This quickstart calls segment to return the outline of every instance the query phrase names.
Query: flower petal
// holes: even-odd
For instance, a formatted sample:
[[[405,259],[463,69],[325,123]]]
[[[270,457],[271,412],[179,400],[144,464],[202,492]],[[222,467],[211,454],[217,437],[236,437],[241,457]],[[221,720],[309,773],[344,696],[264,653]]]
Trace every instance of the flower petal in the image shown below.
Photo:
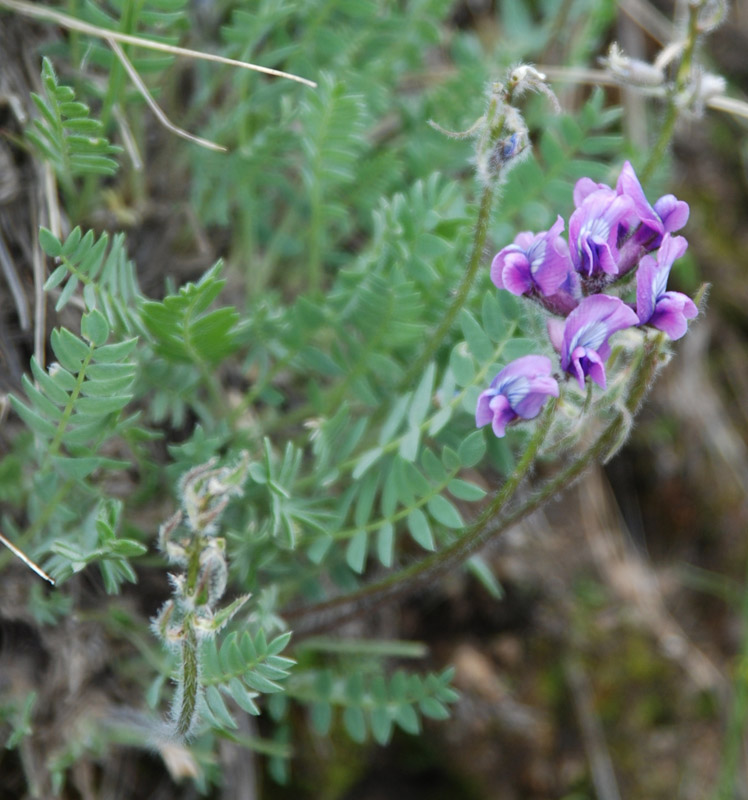
[[[571,259],[576,270],[583,275],[588,276],[601,272],[611,275],[618,274],[617,260],[618,256],[617,244],[620,225],[630,225],[634,208],[633,201],[625,195],[618,195],[607,189],[601,189],[588,195],[580,207],[573,212],[569,221],[569,241]]]
[[[505,256],[501,279],[504,288],[515,295],[522,295],[531,291],[533,287],[533,279],[531,271],[531,265],[525,253],[513,252]]]
[[[615,332],[638,324],[639,320],[635,311],[618,298],[602,294],[585,297],[576,308],[570,313],[565,325],[561,353],[561,365],[564,370],[573,373],[582,387],[584,382],[584,375],[589,374],[600,386],[605,387],[605,374],[603,363],[610,353],[608,338]]]
[[[501,392],[501,387],[507,383],[510,379],[515,379],[521,377],[532,379],[542,375],[549,376],[552,370],[552,361],[546,356],[533,354],[518,358],[511,362],[500,371],[492,383],[492,386],[496,386],[497,390]]]
[[[518,417],[512,409],[507,398],[502,395],[498,395],[491,400],[491,409],[493,416],[492,425],[492,429],[495,435],[499,438],[503,437],[505,434],[506,425]]]
[[[683,201],[679,201],[673,194],[668,194],[658,199],[654,205],[654,209],[662,220],[665,232],[671,232],[679,230],[685,226],[688,220],[690,213],[689,205]]]
[[[672,290],[664,293],[658,301],[655,311],[649,320],[649,324],[666,333],[671,340],[676,340],[682,337],[687,331],[687,320],[697,317],[698,310],[694,303],[687,295]]]
[[[598,183],[587,177],[582,177],[576,183],[573,192],[573,199],[575,207],[581,206],[585,199],[594,192],[602,189],[606,189],[613,194],[613,189],[606,184]]]
[[[660,235],[664,232],[662,221],[647,199],[637,176],[630,162],[625,161],[617,182],[616,189],[619,195],[624,195],[632,199],[636,218],[642,225]],[[633,221],[634,226],[637,221]]]
[[[654,312],[657,298],[655,289],[658,267],[656,258],[650,255],[642,257],[636,276],[636,310],[640,324],[645,324],[650,320]]]
[[[476,409],[476,426],[481,427],[490,421],[495,435],[499,437],[504,435],[506,425],[518,418],[531,419],[536,416],[549,396],[559,396],[558,382],[551,376],[552,362],[548,357],[539,355],[529,355],[515,360],[503,368],[492,381],[490,387],[479,396]]]
[[[523,399],[514,405],[514,409],[518,416],[524,419],[531,419],[537,416],[549,396],[559,397],[559,389],[557,381],[551,377],[538,377],[532,382],[530,391]]]
[[[493,414],[490,408],[490,401],[495,396],[495,392],[489,389],[480,394],[476,409],[476,427],[482,427],[492,421]]]

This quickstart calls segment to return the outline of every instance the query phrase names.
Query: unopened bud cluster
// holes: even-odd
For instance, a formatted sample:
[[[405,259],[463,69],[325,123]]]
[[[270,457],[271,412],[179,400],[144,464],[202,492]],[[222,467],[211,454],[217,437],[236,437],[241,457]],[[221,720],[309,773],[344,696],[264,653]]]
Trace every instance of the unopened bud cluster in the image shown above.
[[[248,457],[245,453],[237,464],[229,467],[216,468],[214,459],[187,472],[179,484],[182,508],[161,526],[159,533],[159,547],[169,562],[183,568],[183,572],[170,575],[173,597],[164,605],[154,621],[154,628],[162,640],[170,646],[178,646],[190,628],[200,637],[216,632],[227,620],[221,614],[219,622],[215,617],[215,610],[226,589],[228,572],[225,554],[225,540],[215,535],[222,514],[232,496],[241,494],[248,467]]]
[[[522,115],[513,103],[526,92],[536,92],[544,94],[549,98],[555,111],[560,111],[558,100],[546,82],[546,76],[530,65],[521,65],[509,71],[505,82],[495,82],[490,85],[486,112],[466,131],[455,132],[446,130],[432,121],[431,125],[438,131],[454,138],[476,138],[475,159],[477,177],[485,184],[503,180],[508,170],[522,160],[530,151],[528,130]]]

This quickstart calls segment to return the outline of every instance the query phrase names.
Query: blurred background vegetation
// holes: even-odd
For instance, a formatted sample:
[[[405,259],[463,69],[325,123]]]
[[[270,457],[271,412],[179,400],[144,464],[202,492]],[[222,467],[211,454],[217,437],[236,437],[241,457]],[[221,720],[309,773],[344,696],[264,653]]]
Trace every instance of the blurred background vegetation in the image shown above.
[[[669,159],[653,183],[691,204],[688,261],[677,288],[693,292],[703,280],[711,284],[708,305],[658,382],[625,449],[606,468],[593,468],[565,497],[510,531],[485,556],[502,585],[499,600],[463,571],[408,600],[346,624],[348,633],[425,642],[434,670],[454,663],[461,696],[448,722],[428,724],[422,737],[396,736],[389,748],[354,744],[335,728],[328,739],[312,734],[303,718],[294,719],[295,757],[288,786],[278,786],[263,765],[227,744],[221,752],[224,787],[211,796],[234,800],[254,798],[523,800],[527,798],[687,800],[748,797],[744,739],[748,720],[748,515],[748,276],[748,151],[744,119],[711,111],[680,123]],[[7,12],[0,16],[0,227],[5,245],[31,274],[31,243],[46,187],[23,144],[18,109],[38,87],[42,53],[53,59],[58,73],[88,99],[111,138],[126,149],[116,180],[60,184],[61,205],[70,223],[126,232],[144,293],[159,298],[169,281],[177,285],[200,276],[219,257],[226,258],[232,300],[269,339],[274,331],[276,302],[325,286],[330,274],[356,255],[361,241],[377,235],[386,249],[388,225],[408,223],[408,207],[418,202],[440,204],[442,235],[465,226],[462,202],[433,180],[413,190],[436,169],[473,192],[469,143],[450,141],[423,125],[429,117],[453,131],[467,128],[482,112],[485,84],[522,59],[548,67],[588,68],[617,40],[630,55],[649,60],[670,37],[679,11],[670,2],[565,0],[526,2],[475,0],[232,2],[193,0],[153,19],[182,44],[276,67],[320,81],[317,91],[209,64],[149,57],[135,62],[173,121],[229,148],[225,155],[187,145],[155,123],[134,90],[126,107],[114,102],[126,77],[109,51]],[[534,98],[527,114],[538,162],[565,181],[534,198],[532,166],[513,173],[489,233],[496,250],[524,228],[540,229],[569,209],[568,181],[588,172],[599,181],[610,177],[606,162],[624,155],[641,164],[663,118],[656,101],[611,86],[594,96],[591,86],[563,80],[554,84],[568,121],[554,121]],[[197,797],[197,789],[168,777],[156,759],[124,747],[99,761],[90,756],[75,766],[70,798]],[[16,619],[27,602],[29,576],[6,568],[0,586],[0,672],[46,670],[50,655]],[[0,288],[0,392],[16,391],[34,348],[33,329],[20,309],[34,307],[31,277],[17,281],[27,301],[11,300],[10,281]],[[748,80],[748,3],[732,2],[728,20],[707,39],[701,57],[727,79],[732,95],[741,96]],[[177,446],[193,432],[195,397],[170,393],[167,375],[153,376],[165,389],[150,411]],[[118,648],[100,631],[93,647],[87,637],[86,702],[93,706],[119,691],[106,667]],[[0,754],[0,799],[26,796],[18,750]],[[12,509],[20,462],[17,456],[0,459],[0,504]],[[136,605],[147,616],[164,586],[141,569]],[[37,620],[60,614],[40,587],[32,588]],[[11,417],[0,431],[0,455],[25,435]],[[99,587],[82,580],[75,585],[76,603],[94,605]],[[72,4],[79,13],[121,12],[122,4]],[[69,668],[76,642],[61,643],[51,657]],[[417,239],[426,271],[435,237]],[[83,77],[109,69],[107,83]],[[579,154],[575,165],[562,150],[565,144]],[[380,198],[412,193],[385,207]],[[273,407],[272,385],[260,399]],[[234,374],[222,376],[230,395]]]

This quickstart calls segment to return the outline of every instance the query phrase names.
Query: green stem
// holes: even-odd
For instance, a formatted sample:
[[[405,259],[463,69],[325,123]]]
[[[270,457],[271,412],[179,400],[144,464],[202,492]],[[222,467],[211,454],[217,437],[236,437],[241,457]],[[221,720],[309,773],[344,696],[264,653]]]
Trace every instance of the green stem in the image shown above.
[[[107,91],[103,100],[100,115],[100,120],[106,133],[109,129],[114,105],[122,94],[125,78],[125,72],[120,60],[112,55],[112,66],[109,74]],[[134,0],[126,0],[122,11],[119,25],[117,29],[120,33],[132,34],[136,32],[138,11]],[[129,48],[123,44],[123,51],[129,56]]]
[[[485,186],[481,199],[471,253],[466,271],[459,286],[455,297],[434,334],[429,338],[428,343],[417,359],[406,373],[401,383],[401,387],[409,387],[415,378],[419,376],[441,344],[444,337],[450,330],[455,319],[467,300],[482,259],[495,191],[494,184],[490,183]]]
[[[687,38],[681,61],[676,76],[675,85],[669,96],[667,112],[661,126],[659,135],[646,164],[640,173],[641,182],[646,183],[651,177],[654,171],[664,158],[673,136],[680,112],[677,100],[678,96],[686,89],[691,76],[693,56],[699,32],[698,19],[701,3],[689,3],[689,14]]]
[[[199,689],[199,669],[197,637],[189,617],[185,621],[185,637],[182,643],[182,648],[181,652],[182,662],[181,690],[179,694],[180,706],[179,714],[176,725],[176,732],[179,737],[184,738],[189,734],[195,719]]]
[[[187,576],[186,593],[188,596],[193,594],[196,587],[200,564],[200,556],[203,549],[203,538],[197,531],[190,548],[190,553],[187,568]]]
[[[43,460],[40,466],[40,471],[45,471],[52,458],[58,455],[64,435],[85,381],[87,369],[93,358],[95,347],[91,343],[88,353],[82,362],[81,368],[77,375],[76,384],[71,393],[67,402],[53,439],[48,447]]]

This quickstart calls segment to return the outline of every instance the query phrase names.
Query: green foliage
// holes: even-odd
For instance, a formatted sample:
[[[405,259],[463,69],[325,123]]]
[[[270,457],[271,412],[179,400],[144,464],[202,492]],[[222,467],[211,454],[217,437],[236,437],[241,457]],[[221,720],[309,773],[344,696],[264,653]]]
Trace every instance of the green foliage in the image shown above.
[[[56,554],[47,567],[58,579],[81,569],[92,560],[101,560],[107,591],[116,592],[122,579],[135,580],[135,574],[126,560],[145,551],[138,543],[115,537],[122,505],[117,500],[97,501],[90,491],[88,480],[100,472],[129,468],[130,462],[103,454],[104,444],[113,437],[125,435],[132,429],[134,418],[123,416],[123,411],[133,398],[132,389],[137,367],[129,358],[138,340],[130,339],[108,344],[110,326],[101,311],[93,310],[81,318],[82,339],[64,327],[52,331],[50,342],[56,361],[45,370],[32,356],[31,368],[35,383],[24,375],[23,382],[27,403],[11,394],[11,406],[34,433],[37,465],[32,482],[32,493],[40,498],[34,510],[39,524],[46,524],[51,534],[44,543],[37,542],[38,552],[50,551]],[[68,531],[67,524],[79,519],[83,509],[91,509],[86,525],[75,525],[75,534],[57,538],[52,532]],[[79,496],[77,508],[63,501],[68,495]]]
[[[82,21],[105,30],[112,30],[175,46],[183,34],[189,29],[188,0],[139,0],[135,3],[128,0],[86,0],[77,6],[77,13]],[[128,117],[131,106],[141,107],[144,99],[131,83],[124,67],[111,48],[99,38],[84,36],[74,33],[67,44],[56,48],[58,52],[65,54],[76,68],[84,61],[104,73],[104,80],[87,82],[87,90],[99,98],[101,103],[101,117],[105,130],[110,130],[116,109],[121,115],[119,124]],[[134,68],[144,80],[152,85],[149,91],[156,95],[160,93],[159,79],[175,59],[172,54],[122,43],[122,49]],[[139,131],[141,127],[138,121],[134,120],[135,131]]]
[[[396,592],[410,574],[463,546],[470,572],[497,599],[502,589],[487,564],[467,546],[478,528],[505,512],[496,499],[520,472],[530,436],[518,425],[501,442],[474,427],[477,397],[503,365],[525,354],[551,351],[542,314],[534,314],[508,293],[495,291],[484,268],[472,285],[464,283],[482,191],[468,168],[469,143],[445,138],[426,122],[465,130],[484,112],[484,87],[501,65],[543,49],[560,17],[537,25],[529,9],[503,4],[498,20],[512,40],[490,60],[475,35],[447,27],[449,0],[410,0],[399,3],[260,0],[249,9],[232,2],[220,6],[220,53],[297,72],[320,81],[315,91],[252,74],[192,67],[180,87],[205,135],[229,145],[227,155],[190,149],[173,162],[176,189],[203,235],[215,234],[225,257],[198,279],[156,298],[144,297],[123,234],[73,228],[61,237],[42,227],[39,242],[54,264],[44,287],[68,327],[80,308],[80,332],[58,326],[49,339],[55,362],[46,367],[35,357],[23,382],[26,399],[11,398],[12,408],[33,434],[33,442],[0,461],[0,470],[23,495],[4,524],[62,585],[95,566],[109,594],[170,561],[171,594],[151,626],[168,651],[161,659],[146,645],[147,619],[132,621],[151,710],[144,725],[157,744],[163,736],[162,705],[173,709],[170,732],[207,771],[194,778],[202,790],[219,776],[217,741],[224,738],[268,754],[275,777],[285,776],[300,704],[320,736],[341,729],[355,742],[388,743],[395,728],[418,734],[424,718],[444,720],[456,698],[449,669],[422,676],[394,668],[393,660],[414,655],[408,645],[336,640],[317,647],[290,639],[296,612],[308,623],[350,600],[353,611],[381,577]],[[603,93],[593,93],[579,114],[551,117],[547,104],[522,103],[536,151],[509,173],[487,226],[491,248],[500,248],[524,228],[541,229],[569,210],[573,181],[584,174],[602,181],[622,147],[618,110],[603,108]],[[87,57],[105,76],[99,124],[44,63],[45,97],[35,99],[43,116],[29,136],[65,183],[75,178],[71,131],[85,122],[104,145],[116,109],[137,120],[122,66],[102,44],[71,36],[66,48],[74,66]],[[82,2],[80,17],[101,27],[172,41],[185,31],[198,40],[204,32],[184,0]],[[592,401],[565,387],[563,414],[579,423],[565,438],[552,429],[541,455],[576,453],[581,421],[620,409],[635,347],[618,348],[608,391]],[[96,744],[75,737],[50,767],[57,781]],[[247,738],[236,723],[239,712],[269,714],[272,740]],[[142,212],[148,180],[131,174],[116,190]],[[36,597],[29,602],[37,618],[48,622],[76,609],[74,603],[45,604]],[[169,62],[129,47],[132,63],[150,79]],[[156,521],[177,508],[181,509],[160,527],[161,558],[153,555]],[[30,709],[12,712],[15,729],[29,733]],[[436,331],[452,309],[454,323],[437,338]],[[86,199],[100,198],[97,183],[86,183]],[[572,18],[595,5],[574,2]],[[160,264],[141,263],[142,276]]]
[[[247,630],[240,636],[236,631],[227,636],[219,648],[213,639],[204,644],[202,681],[206,688],[207,720],[218,729],[237,727],[226,705],[222,695],[231,700],[242,710],[253,715],[259,714],[260,710],[255,701],[262,694],[283,692],[281,681],[286,681],[294,660],[277,655],[286,648],[291,637],[290,633],[280,635],[268,642],[262,629],[253,637]]]
[[[40,230],[40,242],[44,251],[59,262],[44,284],[45,291],[61,288],[55,307],[56,312],[62,310],[80,287],[84,303],[89,311],[98,309],[112,328],[130,335],[138,331],[138,318],[133,312],[133,306],[142,297],[132,261],[127,257],[124,234],[118,234],[111,238],[105,233],[98,237],[90,230],[83,236],[80,228],[76,226],[63,243],[43,226]]]
[[[32,715],[38,696],[35,691],[30,691],[22,698],[18,698],[18,701],[0,705],[0,721],[11,728],[4,743],[5,748],[9,750],[16,749],[24,738],[33,734],[32,721]]]
[[[312,725],[319,735],[328,735],[334,722],[334,709],[340,709],[344,729],[353,741],[363,743],[370,735],[379,745],[387,745],[396,726],[411,734],[418,734],[421,730],[421,717],[438,720],[448,719],[449,713],[447,706],[457,700],[458,694],[449,686],[454,672],[450,669],[423,677],[397,669],[389,678],[379,672],[370,675],[358,670],[348,671],[342,676],[328,670],[307,670],[299,680],[290,679],[288,694],[308,705]]]
[[[233,352],[237,348],[236,327],[239,316],[233,307],[224,307],[207,312],[226,282],[218,277],[223,265],[219,262],[201,278],[197,284],[190,283],[180,289],[178,294],[166,297],[162,302],[145,301],[140,308],[142,321],[152,338],[155,352],[170,362],[215,365]]]
[[[81,323],[84,340],[65,328],[55,329],[52,333],[50,343],[57,360],[45,371],[33,357],[31,365],[37,386],[24,376],[23,383],[29,403],[25,404],[13,395],[10,399],[14,409],[35,433],[39,452],[43,454],[43,464],[53,466],[76,480],[83,479],[95,469],[103,467],[122,467],[121,463],[102,457],[81,455],[89,445],[117,432],[124,423],[119,414],[133,397],[130,391],[137,366],[127,359],[136,345],[135,339],[107,345],[109,326],[101,312],[93,311],[83,316]]]
[[[138,578],[129,560],[143,555],[148,549],[136,540],[116,536],[121,523],[122,503],[111,498],[99,503],[92,511],[85,521],[80,535],[75,542],[58,539],[51,543],[52,556],[47,563],[48,570],[59,580],[69,578],[72,574],[82,571],[91,563],[98,563],[106,591],[111,594],[117,593],[124,581],[136,583]]]
[[[139,34],[154,41],[170,44],[176,44],[180,33],[185,32],[189,26],[189,20],[186,12],[187,0],[144,0],[134,3],[123,0],[100,0],[96,3],[86,0],[80,7],[80,19],[100,28],[131,34]],[[166,53],[135,48],[134,53],[129,53],[129,58],[139,73],[150,74],[160,72],[172,64],[174,57]],[[86,58],[94,64],[110,70],[110,81],[121,80],[118,71],[119,63],[110,49],[97,38],[86,42],[87,48]]]
[[[84,175],[113,175],[117,169],[117,163],[111,156],[121,152],[121,148],[111,144],[106,137],[102,123],[91,117],[88,105],[77,100],[74,89],[59,82],[49,58],[44,58],[42,68],[43,95],[32,93],[32,99],[41,116],[33,120],[25,135],[43,158],[49,161],[63,185],[72,190],[74,178]]]

